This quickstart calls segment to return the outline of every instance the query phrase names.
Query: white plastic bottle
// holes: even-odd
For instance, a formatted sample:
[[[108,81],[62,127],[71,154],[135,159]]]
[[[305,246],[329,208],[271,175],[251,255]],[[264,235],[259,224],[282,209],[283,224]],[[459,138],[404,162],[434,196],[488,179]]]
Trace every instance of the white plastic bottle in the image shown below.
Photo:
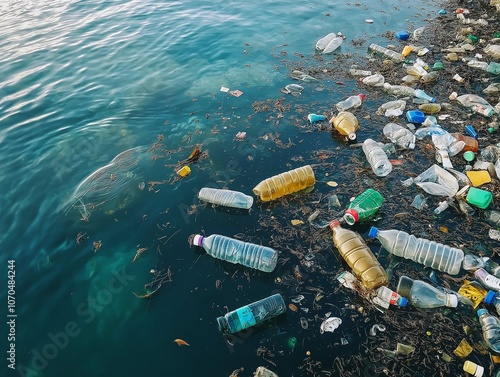
[[[380,230],[373,226],[369,232],[369,238],[377,238],[385,249],[392,254],[401,257],[414,261],[428,267],[447,273],[451,275],[455,275],[459,273],[464,259],[464,254],[463,250],[429,240],[424,238],[418,238],[403,231],[397,230]]]
[[[384,135],[394,143],[399,146],[406,149],[415,149],[415,144],[416,138],[414,134],[408,129],[397,124],[393,123],[389,123],[384,126],[383,131]]]
[[[369,49],[372,51],[377,52],[387,57],[396,62],[403,62],[405,59],[403,55],[402,54],[392,50],[386,48],[376,44],[370,44]]]
[[[208,188],[202,188],[197,195],[199,199],[210,203],[224,206],[236,208],[247,209],[251,208],[253,201],[253,197],[247,195],[243,193],[236,191],[222,189]]]
[[[364,153],[373,171],[377,176],[382,177],[387,176],[392,170],[392,165],[383,149],[379,145],[379,144],[372,139],[369,138],[364,141],[362,147]]]
[[[446,293],[431,285],[423,281],[410,279],[410,278],[404,275],[400,277],[396,291],[402,296],[408,299],[409,302],[414,306],[420,308],[435,308],[447,306],[448,307],[458,307],[458,296],[451,293]]]
[[[361,106],[365,96],[364,94],[360,94],[356,95],[350,96],[344,100],[341,101],[336,104],[336,108],[339,112],[344,111],[351,110],[349,109],[357,108]]]
[[[383,75],[379,74],[374,74],[360,79],[360,82],[366,85],[370,86],[379,87],[384,85],[385,79]]]
[[[474,277],[486,288],[492,290],[496,292],[500,291],[500,278],[497,277],[488,273],[484,268],[478,268],[474,273]]]
[[[383,86],[384,90],[391,94],[396,95],[409,96],[413,96],[415,91],[415,89],[405,85],[392,85],[388,83],[384,83]]]
[[[204,237],[200,235],[195,235],[192,241],[193,245],[202,247],[207,253],[213,257],[236,264],[240,264],[266,272],[272,272],[276,266],[278,257],[278,253],[274,250],[268,247],[245,242],[221,235],[214,234],[208,237]]]

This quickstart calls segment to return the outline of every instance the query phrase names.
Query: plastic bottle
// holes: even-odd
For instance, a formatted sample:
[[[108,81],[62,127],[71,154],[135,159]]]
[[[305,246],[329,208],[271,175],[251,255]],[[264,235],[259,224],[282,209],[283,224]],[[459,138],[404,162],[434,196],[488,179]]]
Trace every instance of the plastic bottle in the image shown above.
[[[323,51],[326,47],[333,39],[337,37],[337,34],[335,33],[330,33],[318,40],[315,46],[316,50]]]
[[[477,312],[482,329],[483,337],[489,348],[495,352],[500,353],[500,320],[496,317],[490,314],[487,309],[479,309]]]
[[[462,150],[463,152],[470,151],[477,153],[479,149],[478,146],[478,142],[475,138],[461,134],[462,133],[451,133],[451,134],[455,139],[459,141],[463,141],[465,143],[463,148]]]
[[[490,225],[498,229],[500,229],[500,212],[495,210],[489,210],[484,212],[486,220]]]
[[[223,316],[217,318],[217,324],[220,331],[232,334],[248,328],[280,315],[286,311],[286,306],[282,296],[279,294],[275,294],[271,296],[241,307],[228,313]]]
[[[341,46],[343,42],[343,38],[339,36],[337,36],[330,41],[323,50],[322,53],[324,54],[328,54],[333,52]]]
[[[492,305],[494,306],[498,314],[500,315],[500,298],[498,293],[494,291],[490,290],[484,299],[485,304]]]
[[[356,76],[354,77],[361,76],[368,76],[372,75],[372,71],[366,70],[362,70],[354,68],[352,68],[349,70],[349,74],[352,76]]]
[[[403,55],[402,54],[392,50],[390,50],[386,48],[376,44],[370,44],[369,48],[371,51],[379,53],[387,57],[396,62],[403,62],[405,59]]]
[[[490,274],[483,268],[478,268],[474,273],[474,277],[486,288],[492,290],[496,292],[500,291],[500,279],[495,276]]]
[[[384,85],[385,79],[383,75],[379,74],[374,74],[360,79],[359,81],[364,84],[370,86],[379,87]]]
[[[456,101],[458,101],[462,106],[470,108],[475,105],[482,105],[485,107],[492,107],[488,102],[488,101],[481,97],[475,94],[465,94],[456,97]]]
[[[378,211],[382,204],[384,199],[381,194],[377,191],[373,189],[369,188],[362,193],[353,200],[349,205],[343,217],[347,224],[352,225],[359,221],[363,221],[371,217]]]
[[[446,198],[446,199],[440,202],[438,206],[434,209],[434,213],[437,215],[441,214],[441,213],[447,209],[453,200],[453,198]]]
[[[409,96],[413,96],[415,91],[414,89],[408,86],[404,85],[392,85],[388,83],[384,83],[383,86],[384,90],[391,94],[396,95]]]
[[[480,257],[476,255],[472,254],[466,254],[464,258],[463,265],[464,270],[470,271],[474,271],[480,268],[484,269],[492,275],[500,279],[500,265],[492,260],[491,258],[487,257]]]
[[[339,220],[335,220],[330,223],[333,235],[333,241],[340,254],[352,270],[355,276],[359,278],[364,286],[369,289],[375,289],[388,284],[388,278],[387,274],[361,236],[357,233],[349,229],[341,228]]]
[[[433,71],[426,73],[420,78],[420,82],[424,83],[428,83],[436,81],[439,77],[439,75],[438,71]]]
[[[420,308],[436,308],[445,306],[450,307],[457,307],[458,303],[458,297],[454,294],[446,293],[431,285],[421,280],[414,280],[404,275],[400,277],[396,291],[402,296],[408,299],[408,301],[414,306]]]
[[[405,109],[406,105],[406,101],[402,100],[393,100],[395,101],[390,101],[383,104],[378,108],[377,113],[379,115],[383,115],[387,117],[395,116],[399,116],[403,114],[403,112]]]
[[[393,123],[389,123],[384,126],[383,131],[384,135],[392,142],[403,148],[408,149],[415,149],[415,144],[416,138],[414,134],[408,129],[397,124]]]
[[[489,63],[476,60],[471,60],[467,62],[467,65],[470,67],[480,69],[485,71]]]
[[[350,112],[342,111],[335,116],[331,118],[330,122],[333,126],[341,135],[346,136],[349,141],[352,142],[356,141],[357,137],[356,133],[358,129],[358,121],[355,115]]]
[[[214,234],[208,237],[204,237],[200,235],[195,235],[192,241],[193,245],[202,247],[212,257],[236,264],[239,264],[266,272],[272,272],[276,266],[278,258],[278,253],[274,250],[268,247],[245,242],[221,235]]]
[[[484,52],[489,55],[493,57],[493,58],[500,59],[500,45],[488,45],[484,48]]]
[[[387,155],[377,142],[369,138],[364,141],[362,147],[364,153],[373,171],[376,175],[380,177],[384,177],[388,175],[392,170],[392,165],[389,160]]]
[[[392,254],[401,257],[414,261],[428,267],[447,273],[451,275],[455,275],[459,273],[464,259],[464,254],[463,250],[429,240],[424,238],[418,238],[403,231],[397,230],[380,230],[373,226],[369,232],[369,238],[377,238],[385,249]]]
[[[468,360],[464,363],[463,367],[463,371],[467,372],[469,374],[474,377],[482,377],[484,374],[484,367],[481,366],[475,363]]]
[[[430,102],[435,102],[436,100],[435,98],[430,96],[422,90],[420,89],[416,89],[414,92],[414,96],[418,98],[426,100]]]
[[[361,106],[365,96],[364,94],[357,94],[359,95],[350,96],[344,100],[339,102],[336,104],[336,108],[339,112],[344,111],[346,111],[350,109],[357,108]]]
[[[381,305],[387,308],[391,305],[398,306],[402,308],[406,307],[408,300],[396,292],[385,286],[382,286],[377,289],[377,296],[378,300],[373,300],[377,303],[386,303],[386,305]]]
[[[276,199],[288,194],[293,193],[314,185],[315,181],[314,171],[310,165],[306,165],[271,177],[264,180],[254,187],[253,192],[256,196],[259,196],[262,201],[268,201]]]
[[[237,208],[248,209],[252,207],[253,201],[253,197],[247,195],[243,193],[236,191],[220,189],[210,188],[202,188],[198,194],[198,199],[214,204]]]
[[[419,105],[419,109],[426,114],[436,114],[440,112],[442,107],[441,106],[440,104],[434,103],[426,103]]]

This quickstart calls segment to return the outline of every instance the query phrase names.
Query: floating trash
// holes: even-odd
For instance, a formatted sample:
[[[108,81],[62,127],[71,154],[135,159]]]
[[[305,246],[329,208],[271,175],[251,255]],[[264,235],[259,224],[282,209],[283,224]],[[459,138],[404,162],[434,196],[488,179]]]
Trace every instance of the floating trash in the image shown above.
[[[307,329],[308,327],[308,322],[306,318],[302,317],[301,316],[300,321],[301,326],[303,329]]]
[[[296,84],[290,84],[286,86],[282,90],[283,93],[288,94],[296,95],[300,95],[301,93],[304,89],[305,88],[300,85]]]
[[[302,295],[298,295],[300,296],[297,296],[291,299],[292,302],[297,304],[301,302],[305,297]]]
[[[330,317],[323,321],[320,327],[320,333],[322,334],[325,332],[332,332],[332,333],[339,327],[342,322],[341,318],[335,317]]]

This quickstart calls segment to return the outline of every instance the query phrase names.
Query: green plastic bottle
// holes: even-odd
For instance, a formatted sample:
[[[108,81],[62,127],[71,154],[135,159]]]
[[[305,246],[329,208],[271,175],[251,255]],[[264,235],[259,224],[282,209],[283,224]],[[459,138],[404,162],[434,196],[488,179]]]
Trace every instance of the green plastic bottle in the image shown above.
[[[343,218],[347,224],[352,225],[359,221],[363,221],[371,217],[378,211],[382,204],[384,199],[381,194],[377,191],[373,189],[369,188],[362,193],[353,200],[348,207],[343,217]]]

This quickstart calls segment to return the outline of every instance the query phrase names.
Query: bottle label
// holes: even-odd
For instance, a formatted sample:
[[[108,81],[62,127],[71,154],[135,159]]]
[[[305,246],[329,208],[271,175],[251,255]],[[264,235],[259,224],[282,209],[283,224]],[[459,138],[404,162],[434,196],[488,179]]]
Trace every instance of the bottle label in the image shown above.
[[[253,326],[257,323],[256,322],[255,318],[251,310],[248,306],[244,306],[244,307],[237,309],[237,311],[236,312],[241,325],[241,329],[245,329]]]

